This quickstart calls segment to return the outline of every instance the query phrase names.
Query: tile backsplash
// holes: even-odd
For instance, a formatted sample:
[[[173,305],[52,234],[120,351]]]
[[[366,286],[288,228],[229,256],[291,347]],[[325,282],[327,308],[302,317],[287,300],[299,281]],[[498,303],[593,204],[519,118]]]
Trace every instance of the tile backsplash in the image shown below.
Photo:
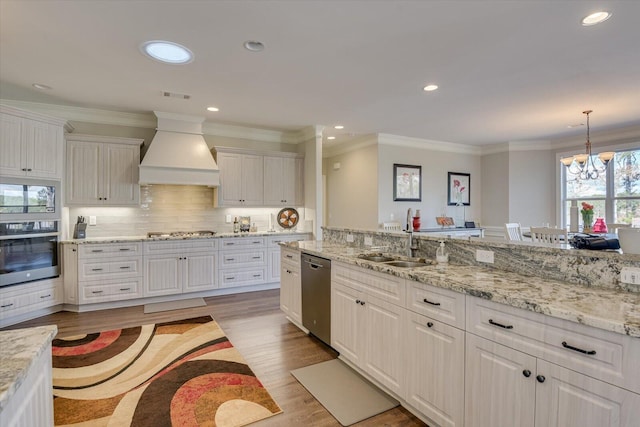
[[[150,231],[177,231],[212,230],[219,233],[232,232],[233,223],[226,223],[226,216],[231,214],[231,218],[250,215],[251,222],[256,224],[259,231],[265,231],[269,229],[271,215],[273,226],[277,231],[283,231],[275,222],[275,216],[281,208],[276,207],[264,208],[226,207],[214,208],[214,189],[203,186],[159,185],[140,186],[140,206],[132,207],[70,207],[67,212],[71,231],[78,216],[96,217],[96,226],[87,226],[87,238],[126,236],[141,236]],[[301,216],[297,229],[304,225],[304,209],[296,207]]]

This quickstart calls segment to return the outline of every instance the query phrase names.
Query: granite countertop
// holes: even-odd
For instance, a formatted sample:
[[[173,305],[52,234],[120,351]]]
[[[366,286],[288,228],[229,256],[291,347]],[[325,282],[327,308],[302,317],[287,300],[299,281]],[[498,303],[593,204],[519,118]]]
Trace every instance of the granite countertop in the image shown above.
[[[312,232],[294,231],[277,231],[275,232],[263,231],[258,232],[224,233],[218,233],[212,236],[162,236],[158,237],[136,236],[97,237],[82,239],[76,239],[64,240],[59,243],[64,244],[73,244],[118,243],[137,242],[154,241],[177,240],[211,239],[220,238],[236,238],[260,236],[302,235],[309,234]]]
[[[33,364],[52,341],[57,332],[57,326],[54,325],[4,331],[0,331],[0,411],[2,411],[10,398],[22,384]]]
[[[436,264],[415,268],[399,268],[358,258],[357,255],[367,252],[367,249],[350,247],[337,244],[327,244],[321,241],[286,242],[282,245],[315,255],[412,280],[486,299],[496,302],[617,333],[640,338],[640,294],[611,289],[591,287],[518,274],[495,269],[464,265]]]

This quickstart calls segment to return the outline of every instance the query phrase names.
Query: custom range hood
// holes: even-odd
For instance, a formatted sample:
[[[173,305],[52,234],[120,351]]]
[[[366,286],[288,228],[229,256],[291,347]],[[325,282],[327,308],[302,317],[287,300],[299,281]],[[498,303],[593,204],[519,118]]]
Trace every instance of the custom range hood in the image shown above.
[[[203,117],[188,116],[154,111],[157,118],[157,124],[156,133],[149,146],[141,162],[139,172],[139,184],[147,184],[204,185],[214,187],[219,186],[219,169],[202,135],[202,127]]]

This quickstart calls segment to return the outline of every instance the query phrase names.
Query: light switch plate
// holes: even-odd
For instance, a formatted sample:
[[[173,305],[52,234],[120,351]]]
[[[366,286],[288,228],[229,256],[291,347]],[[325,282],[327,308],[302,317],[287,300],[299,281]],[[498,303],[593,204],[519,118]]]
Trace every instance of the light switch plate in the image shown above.
[[[636,285],[640,284],[640,268],[627,267],[623,267],[620,275],[620,279],[622,283],[632,284],[636,284]]]
[[[225,222],[228,224],[232,222],[232,220],[231,215],[226,215]]]
[[[371,246],[373,245],[372,238],[371,236],[365,236],[364,239],[364,245],[367,246]]]
[[[95,216],[89,216],[89,225],[92,226],[96,226],[97,224],[97,217]]]
[[[346,241],[349,242],[354,242],[354,238],[353,234],[348,234],[346,237]]]
[[[480,249],[476,250],[476,261],[481,262],[494,264],[494,253],[493,251],[483,250],[478,250]]]

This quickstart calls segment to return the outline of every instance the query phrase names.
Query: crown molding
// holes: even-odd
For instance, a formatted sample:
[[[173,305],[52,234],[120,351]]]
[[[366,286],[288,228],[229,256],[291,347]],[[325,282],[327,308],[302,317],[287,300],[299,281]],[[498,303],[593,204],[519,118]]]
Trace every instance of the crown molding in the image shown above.
[[[387,134],[378,134],[378,143],[381,145],[389,145],[428,150],[455,153],[459,153],[473,155],[481,155],[482,151],[481,147],[449,142],[431,140]]]
[[[378,144],[378,138],[376,134],[363,135],[363,136],[352,139],[342,144],[338,144],[333,146],[334,147],[323,148],[323,152],[322,157],[327,158],[332,157],[361,149]]]
[[[636,142],[640,147],[640,125],[635,125],[611,130],[594,131],[590,130],[590,138],[592,145],[594,148],[604,144],[621,143],[629,143]],[[553,141],[553,150],[560,151],[572,147],[583,145],[586,143],[586,130],[583,135],[579,135],[558,139]]]
[[[481,151],[481,155],[499,154],[497,153],[512,152],[537,151],[548,151],[552,149],[550,140],[530,140],[526,141],[522,141],[511,141],[509,142],[482,146]]]

